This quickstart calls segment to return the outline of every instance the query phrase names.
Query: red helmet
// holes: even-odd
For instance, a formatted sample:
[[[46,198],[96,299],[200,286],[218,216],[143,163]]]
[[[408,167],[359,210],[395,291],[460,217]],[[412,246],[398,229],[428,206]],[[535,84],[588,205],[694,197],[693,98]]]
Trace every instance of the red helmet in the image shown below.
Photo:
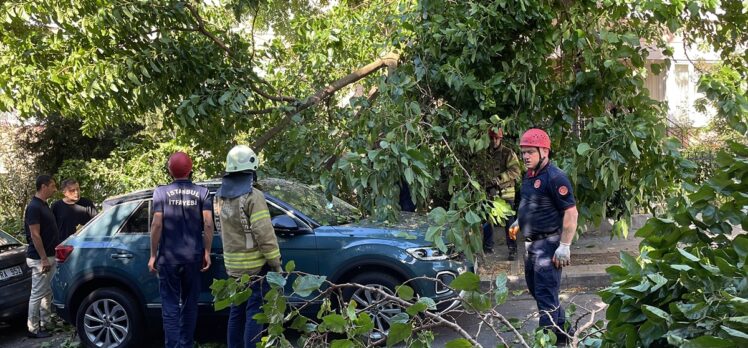
[[[172,154],[169,158],[167,166],[170,174],[173,178],[183,178],[187,177],[192,170],[193,163],[189,156],[185,153],[180,151]]]
[[[503,138],[503,130],[502,128],[498,128],[497,132],[493,129],[491,127],[488,131],[490,138]]]
[[[526,131],[522,136],[520,140],[520,146],[524,146],[545,148],[550,149],[552,144],[548,135],[544,130],[533,128]]]

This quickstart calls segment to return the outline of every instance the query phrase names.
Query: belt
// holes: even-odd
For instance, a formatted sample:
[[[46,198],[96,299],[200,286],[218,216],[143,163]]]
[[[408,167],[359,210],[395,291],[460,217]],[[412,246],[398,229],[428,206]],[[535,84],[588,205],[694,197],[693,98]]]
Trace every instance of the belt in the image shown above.
[[[536,234],[530,235],[532,236],[525,237],[525,241],[532,242],[542,240],[559,234],[559,231],[554,231],[552,232],[542,233]]]

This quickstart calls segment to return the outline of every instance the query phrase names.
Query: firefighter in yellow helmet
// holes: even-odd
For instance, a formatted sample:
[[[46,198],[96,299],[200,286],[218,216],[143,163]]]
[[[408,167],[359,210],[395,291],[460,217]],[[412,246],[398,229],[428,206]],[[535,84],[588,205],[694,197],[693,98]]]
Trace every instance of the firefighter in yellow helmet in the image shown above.
[[[259,162],[257,156],[247,145],[237,145],[228,152],[226,163],[226,173],[222,180],[222,184],[216,195],[216,211],[220,215],[225,267],[229,277],[236,278],[246,275],[263,277],[268,271],[281,272],[281,257],[276,236],[271,221],[269,210],[263,193],[253,187]],[[253,347],[260,341],[263,326],[255,321],[252,316],[260,312],[264,295],[269,289],[267,282],[262,279],[251,284],[252,294],[244,304],[231,306],[227,334],[229,348],[240,347]]]

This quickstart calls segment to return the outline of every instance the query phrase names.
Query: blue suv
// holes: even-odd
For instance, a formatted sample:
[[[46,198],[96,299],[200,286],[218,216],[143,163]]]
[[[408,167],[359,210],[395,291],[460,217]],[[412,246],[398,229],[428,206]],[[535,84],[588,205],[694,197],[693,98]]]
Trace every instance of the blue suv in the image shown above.
[[[423,239],[427,228],[424,216],[404,212],[398,225],[388,226],[361,219],[356,208],[336,197],[329,201],[321,191],[309,186],[281,179],[264,179],[255,185],[265,193],[284,262],[295,261],[297,271],[326,276],[333,283],[354,282],[382,289],[390,293],[405,280],[421,276],[439,279],[446,284],[471,267],[458,252],[442,253]],[[53,279],[53,303],[61,318],[76,326],[83,345],[91,347],[128,347],[142,337],[146,329],[144,323],[159,323],[161,318],[158,277],[148,271],[152,190],[143,190],[105,200],[103,211],[79,231],[59,245],[56,250],[58,269]],[[227,315],[227,310],[217,312],[213,310],[213,298],[209,287],[214,278],[227,278],[223,262],[220,223],[216,218],[216,230],[212,247],[212,267],[203,274],[200,298],[200,320]],[[375,323],[375,330],[384,333],[389,326],[388,320],[400,311],[396,308],[370,305],[380,300],[375,294],[357,290],[344,295],[359,302],[357,308],[367,308]],[[458,301],[452,301],[458,295],[438,281],[418,280],[410,284],[418,294],[432,298],[443,306],[457,305]],[[290,283],[286,290],[290,304],[304,302],[304,298],[294,297]],[[221,181],[200,182],[214,193]],[[152,329],[161,325],[149,324]]]

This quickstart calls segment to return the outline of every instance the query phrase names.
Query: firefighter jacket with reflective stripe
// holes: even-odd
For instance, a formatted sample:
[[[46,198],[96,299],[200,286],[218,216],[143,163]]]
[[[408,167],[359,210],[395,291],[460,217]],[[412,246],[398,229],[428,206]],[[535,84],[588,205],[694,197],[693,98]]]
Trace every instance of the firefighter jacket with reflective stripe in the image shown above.
[[[520,163],[516,154],[510,149],[502,144],[498,149],[489,144],[489,148],[484,151],[477,156],[475,165],[478,171],[477,175],[481,179],[482,183],[486,188],[490,199],[494,196],[498,196],[505,200],[514,200],[515,196],[515,185],[521,173],[520,168]]]
[[[233,277],[239,277],[244,274],[257,274],[266,263],[273,269],[281,268],[280,252],[276,236],[272,225],[269,211],[263,193],[255,188],[252,191],[235,198],[224,198],[216,197],[215,210],[219,212],[223,246],[225,268],[228,274]]]

